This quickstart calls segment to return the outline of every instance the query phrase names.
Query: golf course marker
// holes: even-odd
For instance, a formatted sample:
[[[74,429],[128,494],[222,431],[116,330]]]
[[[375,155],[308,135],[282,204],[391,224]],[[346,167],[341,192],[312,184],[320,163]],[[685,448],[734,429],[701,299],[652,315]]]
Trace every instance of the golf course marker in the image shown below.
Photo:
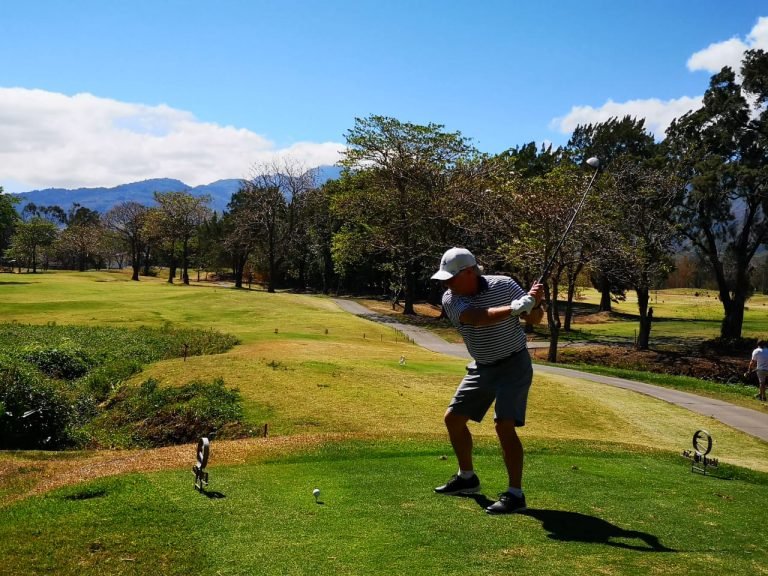
[[[208,473],[205,469],[208,462],[210,450],[210,443],[208,437],[202,437],[198,442],[196,454],[197,459],[196,464],[192,467],[192,471],[195,475],[195,481],[194,485],[197,490],[203,491],[204,487],[208,485]]]
[[[693,451],[689,450],[684,450],[682,455],[691,460],[691,472],[699,472],[706,475],[708,467],[717,467],[719,463],[718,459],[707,456],[711,451],[713,442],[710,434],[706,430],[700,429],[695,432],[692,439]]]

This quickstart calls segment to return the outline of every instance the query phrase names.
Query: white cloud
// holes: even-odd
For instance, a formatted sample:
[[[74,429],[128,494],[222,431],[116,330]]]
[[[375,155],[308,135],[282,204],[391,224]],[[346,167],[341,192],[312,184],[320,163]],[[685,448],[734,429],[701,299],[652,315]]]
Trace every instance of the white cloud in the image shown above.
[[[691,110],[698,109],[702,104],[703,96],[690,97],[685,96],[665,101],[658,99],[632,100],[624,102],[616,102],[609,100],[600,107],[584,106],[573,106],[565,116],[554,118],[550,123],[550,128],[569,135],[579,125],[599,123],[614,117],[620,118],[628,115],[632,117],[645,119],[645,126],[659,140],[663,138],[666,130],[673,120]],[[690,71],[702,70],[712,73],[719,72],[723,66],[731,66],[734,71],[738,72],[744,51],[748,49],[759,49],[768,50],[768,17],[760,17],[745,40],[734,38],[711,44],[706,48],[695,53],[688,59],[687,66]]]
[[[600,107],[596,108],[589,106],[574,106],[569,113],[562,117],[553,119],[550,124],[550,128],[569,135],[579,125],[600,123],[615,117],[622,118],[627,115],[637,118],[645,118],[645,128],[654,134],[657,139],[662,139],[667,128],[675,118],[679,117],[691,110],[698,109],[702,104],[702,97],[686,97],[665,101],[657,99],[633,100],[621,103],[609,100]]]
[[[276,157],[290,156],[310,167],[336,163],[344,144],[330,142],[320,143],[300,142],[279,150],[269,139],[248,130],[198,121],[191,113],[164,105],[154,106],[121,102],[87,94],[67,95],[39,90],[19,88],[0,88],[0,183],[9,193],[48,187],[87,187],[110,186],[158,177],[176,178],[190,185],[206,184],[219,179],[246,177],[252,164],[266,162]]]
[[[738,38],[732,38],[724,41],[711,44],[706,48],[695,53],[690,57],[687,63],[688,69],[692,71],[702,70],[711,73],[719,72],[725,66],[730,66],[735,72],[739,71],[744,52],[749,49],[768,49],[768,17],[760,17],[744,41]]]

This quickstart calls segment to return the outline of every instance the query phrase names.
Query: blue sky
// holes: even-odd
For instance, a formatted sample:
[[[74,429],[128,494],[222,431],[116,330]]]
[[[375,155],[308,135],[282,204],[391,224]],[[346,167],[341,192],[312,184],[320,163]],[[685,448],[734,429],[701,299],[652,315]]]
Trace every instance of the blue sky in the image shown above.
[[[344,133],[354,125],[354,118],[380,114],[419,124],[436,123],[471,138],[480,150],[493,153],[532,141],[564,144],[575,125],[625,114],[643,117],[659,139],[671,119],[698,105],[713,72],[726,64],[737,65],[746,47],[768,48],[768,5],[763,1],[592,0],[549,2],[482,1],[375,1],[100,0],[0,1],[0,184],[8,193],[46,187],[108,186],[155,177],[174,177],[193,185],[246,176],[254,166],[287,155],[310,166],[335,162],[344,146]]]

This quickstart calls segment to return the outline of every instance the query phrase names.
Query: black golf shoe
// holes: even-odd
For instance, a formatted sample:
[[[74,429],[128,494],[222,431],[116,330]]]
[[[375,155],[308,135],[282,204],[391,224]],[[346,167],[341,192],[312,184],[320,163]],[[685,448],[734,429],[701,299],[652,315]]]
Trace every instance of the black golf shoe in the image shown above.
[[[434,489],[436,493],[445,495],[468,494],[477,493],[480,489],[480,482],[477,475],[473,475],[471,478],[465,479],[456,474],[445,484]]]
[[[527,509],[525,497],[524,495],[519,497],[508,492],[504,492],[499,495],[499,500],[486,508],[486,512],[490,514],[508,514],[522,512]]]

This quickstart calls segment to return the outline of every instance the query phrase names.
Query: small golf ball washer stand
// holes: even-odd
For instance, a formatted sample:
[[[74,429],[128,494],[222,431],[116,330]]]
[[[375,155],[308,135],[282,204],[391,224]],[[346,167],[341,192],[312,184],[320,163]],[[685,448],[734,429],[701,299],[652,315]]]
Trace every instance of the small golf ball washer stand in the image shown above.
[[[705,430],[697,430],[693,436],[692,444],[694,450],[684,450],[682,456],[691,460],[691,472],[699,472],[706,476],[707,469],[718,467],[719,463],[718,459],[707,456],[712,448],[712,436]]]
[[[209,476],[205,468],[208,462],[210,450],[210,443],[208,437],[203,437],[198,442],[196,455],[197,459],[196,464],[192,467],[192,471],[195,475],[194,487],[198,490],[202,492],[207,485]]]

